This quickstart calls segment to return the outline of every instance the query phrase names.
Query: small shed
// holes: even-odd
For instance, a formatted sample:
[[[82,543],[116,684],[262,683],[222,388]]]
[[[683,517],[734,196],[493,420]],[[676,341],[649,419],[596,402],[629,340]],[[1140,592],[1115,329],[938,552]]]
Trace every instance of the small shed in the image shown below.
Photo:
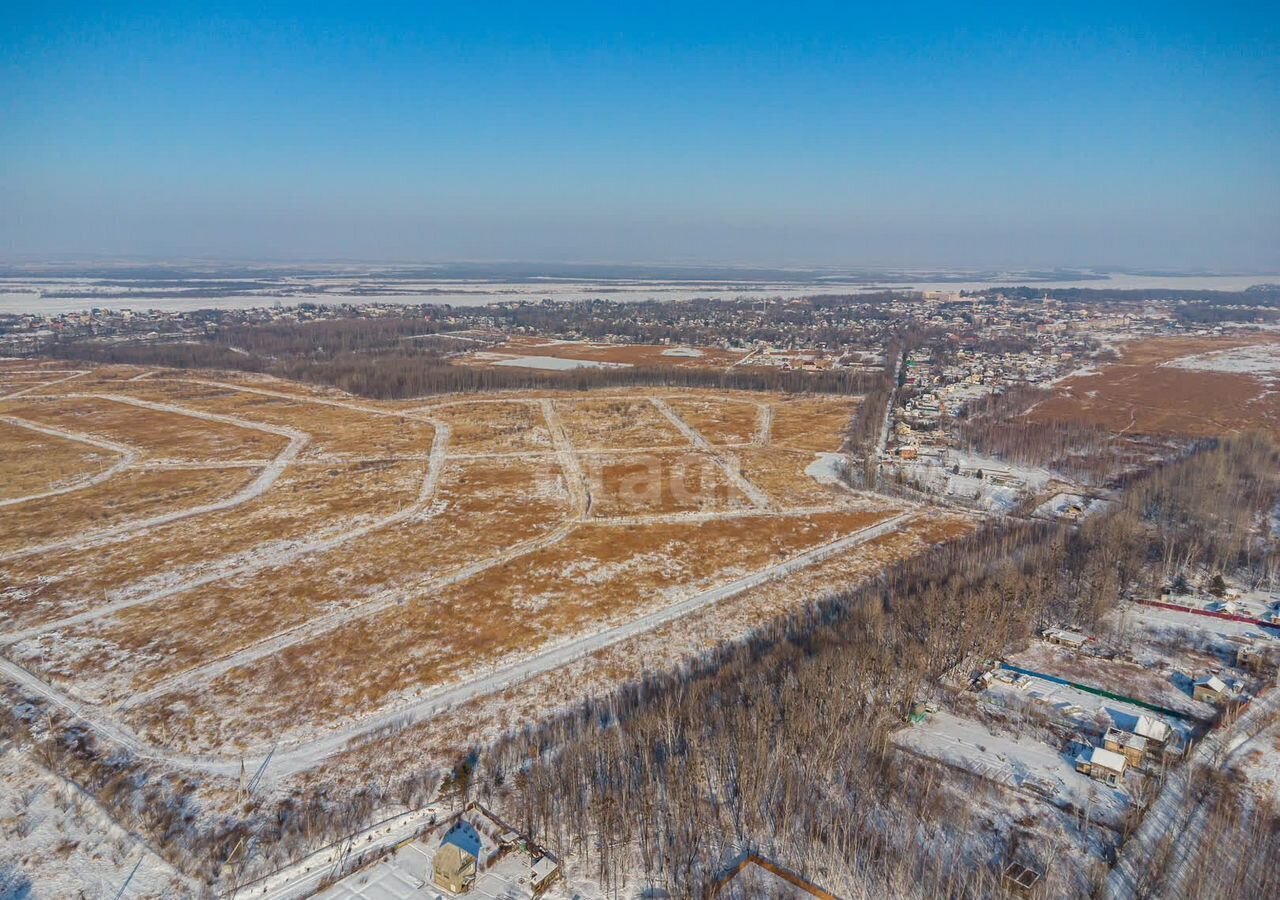
[[[1077,758],[1076,766],[1077,770],[1113,787],[1120,787],[1128,766],[1128,761],[1125,756],[1102,747],[1091,747],[1088,752]]]
[[[1211,673],[1198,679],[1193,684],[1193,697],[1197,700],[1212,703],[1221,703],[1227,698],[1227,684]]]
[[[1044,631],[1042,636],[1047,642],[1077,650],[1082,649],[1088,640],[1087,636],[1078,632],[1061,628],[1049,628]]]
[[[1170,725],[1159,719],[1144,715],[1139,715],[1133,729],[1134,733],[1146,739],[1149,744],[1166,745],[1172,736],[1173,731]]]
[[[560,865],[554,858],[547,854],[543,854],[533,860],[531,865],[530,884],[535,894],[540,893],[552,885],[560,873]]]

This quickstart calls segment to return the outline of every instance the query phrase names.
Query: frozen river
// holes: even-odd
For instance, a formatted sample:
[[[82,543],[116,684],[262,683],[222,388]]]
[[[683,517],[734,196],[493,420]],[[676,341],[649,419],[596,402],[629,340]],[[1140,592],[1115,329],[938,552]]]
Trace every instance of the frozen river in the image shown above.
[[[1262,282],[1280,282],[1280,275],[1215,275],[1161,276],[1113,274],[1101,279],[1034,280],[1014,275],[1005,280],[951,281],[699,281],[656,279],[521,281],[400,280],[380,277],[350,278],[327,277],[266,279],[247,288],[244,280],[228,281],[226,292],[219,290],[217,280],[204,278],[150,284],[146,279],[0,278],[0,314],[36,313],[54,315],[98,307],[165,310],[236,309],[302,304],[381,303],[477,306],[501,302],[553,300],[580,301],[592,299],[673,301],[700,298],[789,298],[826,295],[846,295],[887,289],[955,291],[1019,285],[1048,289],[1065,288],[1161,289],[1237,291]]]

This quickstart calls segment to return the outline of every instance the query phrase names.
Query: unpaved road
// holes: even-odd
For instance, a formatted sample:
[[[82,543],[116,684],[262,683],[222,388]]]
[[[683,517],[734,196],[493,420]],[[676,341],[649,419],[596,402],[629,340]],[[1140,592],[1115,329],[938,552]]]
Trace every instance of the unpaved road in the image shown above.
[[[455,706],[524,681],[774,579],[780,578],[900,528],[917,511],[909,510],[829,543],[813,548],[737,580],[695,594],[621,624],[578,635],[562,643],[385,708],[315,738],[312,734],[292,739],[275,747],[268,774],[273,778],[308,770],[360,737],[392,723],[427,721]],[[87,722],[99,735],[142,758],[157,760],[179,768],[232,777],[239,775],[242,759],[264,758],[270,748],[262,747],[241,755],[202,755],[181,753],[151,744],[118,719],[114,708],[97,707],[72,698],[14,662],[0,658],[0,674]],[[289,444],[248,487],[223,501],[123,525],[113,530],[19,551],[9,557],[66,549],[86,549],[109,540],[119,540],[174,521],[234,506],[265,493],[308,443],[310,436],[295,430],[119,395],[97,393],[71,396],[91,396],[287,436]],[[431,416],[429,407],[411,411],[386,410],[358,403],[206,380],[174,379],[289,400],[346,408],[381,416],[429,422],[436,428],[425,476],[417,501],[410,507],[375,523],[286,549],[287,558],[323,550],[424,511],[434,497],[441,472],[449,459],[449,427]],[[198,668],[178,673],[128,700],[130,707],[181,687],[189,687],[349,621],[374,614],[403,598],[403,590],[394,590],[356,607],[318,618]],[[462,580],[563,539],[590,513],[591,498],[587,480],[550,400],[535,401],[542,409],[572,500],[574,513],[553,532],[521,543],[427,583],[440,584]],[[242,558],[192,580],[2,637],[2,644],[88,621],[258,568],[281,563],[278,551],[259,560]],[[649,398],[695,447],[715,454],[709,443],[659,398]],[[786,514],[787,510],[745,511],[688,516],[690,522],[748,514]],[[766,435],[771,417],[767,405],[761,417],[761,431]],[[635,525],[641,520],[618,519],[619,526]]]

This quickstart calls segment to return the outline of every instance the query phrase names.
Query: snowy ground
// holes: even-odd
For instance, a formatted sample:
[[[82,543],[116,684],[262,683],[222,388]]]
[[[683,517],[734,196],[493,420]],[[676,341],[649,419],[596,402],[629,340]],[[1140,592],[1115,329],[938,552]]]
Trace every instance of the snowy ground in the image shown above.
[[[433,900],[446,900],[454,895],[431,884],[432,861],[436,845],[434,841],[418,840],[406,845],[382,862],[349,876],[317,896],[326,900],[407,900],[411,898],[429,898]],[[513,851],[490,868],[481,872],[466,896],[483,900],[529,900],[534,896],[529,884],[529,857]],[[570,898],[589,900],[599,895],[569,889],[563,881],[540,895],[551,900],[566,900]]]
[[[844,484],[842,476],[847,470],[849,465],[848,458],[842,454],[836,453],[818,453],[814,462],[808,465],[805,470],[805,474],[821,484]]]
[[[1043,796],[1046,787],[1056,806],[1067,802],[1078,809],[1090,809],[1093,820],[1118,823],[1129,802],[1123,791],[1110,788],[1076,771],[1073,758],[1034,738],[994,733],[980,723],[941,711],[929,716],[925,722],[903,729],[893,737],[899,745],[919,753],[960,767],[1010,788],[1026,789],[1029,784],[1041,786],[1039,792]]]
[[[1037,507],[1033,515],[1039,518],[1058,518],[1074,516],[1081,519],[1101,511],[1109,506],[1111,502],[1099,498],[1087,497],[1078,494],[1068,493],[1058,493]]]
[[[923,461],[897,463],[904,471],[910,483],[931,493],[942,495],[994,511],[1007,511],[1015,507],[1022,499],[1043,489],[1055,476],[1045,469],[1015,465],[1001,460],[948,449],[940,463]]]
[[[1140,715],[1166,722],[1185,742],[1193,733],[1192,723],[1172,716],[1162,716],[1136,705],[1101,697],[1075,688],[1032,676],[1019,675],[1013,685],[997,680],[992,682],[982,696],[993,706],[1009,709],[1015,708],[1022,702],[1031,701],[1049,710],[1055,720],[1080,728],[1104,730],[1110,725],[1132,732]]]
[[[496,366],[515,367],[549,370],[570,370],[582,368],[621,368],[630,367],[630,363],[619,363],[541,356],[521,356],[504,358],[492,364]],[[498,354],[486,354],[491,357]]]
[[[94,799],[75,786],[50,774],[19,750],[11,748],[0,753],[0,898],[7,900],[39,900],[43,898],[116,898],[128,880],[128,887],[122,896],[133,898],[164,898],[195,897],[195,892],[186,881],[135,837],[120,828]]]
[[[1244,622],[1205,616],[1173,609],[1149,607],[1138,604],[1125,604],[1121,609],[1120,615],[1129,622],[1139,626],[1145,631],[1167,639],[1187,630],[1201,632],[1226,640],[1233,638],[1247,638],[1262,642],[1280,640],[1280,628],[1264,628]]]
[[[1260,798],[1269,799],[1272,803],[1280,805],[1280,722],[1276,722],[1249,740],[1239,748],[1234,768],[1246,778],[1250,786]]]
[[[1169,367],[1202,371],[1247,374],[1274,385],[1280,383],[1280,344],[1265,343],[1205,353],[1179,358],[1164,364]]]

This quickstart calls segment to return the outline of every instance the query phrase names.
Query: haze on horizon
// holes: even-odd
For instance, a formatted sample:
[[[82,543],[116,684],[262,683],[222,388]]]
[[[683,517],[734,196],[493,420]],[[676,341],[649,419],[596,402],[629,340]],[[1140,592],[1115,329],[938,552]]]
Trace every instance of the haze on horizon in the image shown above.
[[[706,5],[683,7],[499,4],[349,7],[224,4],[145,11],[66,2],[9,9],[0,42],[0,260],[110,256],[393,261],[462,259],[883,266],[1101,266],[1280,271],[1280,55],[1280,8],[1255,4],[909,5]]]

